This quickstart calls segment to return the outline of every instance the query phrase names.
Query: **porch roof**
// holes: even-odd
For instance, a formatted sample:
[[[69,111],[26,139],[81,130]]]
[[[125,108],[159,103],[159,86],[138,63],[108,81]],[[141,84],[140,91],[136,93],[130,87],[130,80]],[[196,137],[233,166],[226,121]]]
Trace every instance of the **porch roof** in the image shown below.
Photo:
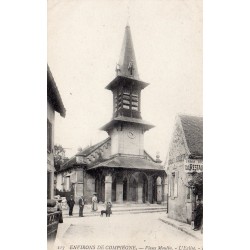
[[[116,156],[112,158],[103,162],[97,164],[87,169],[95,169],[100,167],[117,168],[135,169],[152,170],[160,170],[164,171],[164,169],[162,165],[156,163],[143,158],[139,156],[135,157],[136,156]]]

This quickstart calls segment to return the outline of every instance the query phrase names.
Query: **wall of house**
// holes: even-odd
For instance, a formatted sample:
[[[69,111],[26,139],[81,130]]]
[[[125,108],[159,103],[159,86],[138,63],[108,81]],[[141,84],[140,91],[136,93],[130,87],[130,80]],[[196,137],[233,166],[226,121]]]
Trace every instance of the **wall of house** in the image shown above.
[[[56,189],[60,191],[64,190],[63,189],[63,174],[61,173],[57,173],[56,176]]]
[[[74,197],[76,204],[79,200],[79,199],[83,194],[83,184],[84,186],[83,180],[84,182],[83,176],[83,172],[82,168],[77,168],[75,169],[71,169],[67,171],[67,170],[63,172],[57,173],[56,178],[56,189],[64,193],[68,193],[68,198],[71,193],[71,187],[73,184],[74,190]]]
[[[55,187],[54,180],[54,173],[55,169],[54,168],[54,164],[53,151],[49,152],[47,150],[47,171],[49,175],[50,173],[50,183],[47,183],[47,188],[50,189],[50,197],[47,198],[53,198],[54,196],[54,191]],[[53,108],[51,104],[47,101],[47,118],[50,122],[52,125],[52,148],[54,148],[54,125],[55,113]]]
[[[188,153],[185,144],[184,138],[184,134],[181,126],[179,122],[176,122],[175,128],[172,140],[170,145],[168,157],[167,168],[168,179],[169,189],[168,210],[169,218],[188,223],[190,223],[192,212],[192,202],[191,204],[192,197],[189,197],[188,194],[189,190],[187,186],[187,175],[184,171],[184,160],[188,155]],[[174,177],[175,179],[175,183],[173,183]]]

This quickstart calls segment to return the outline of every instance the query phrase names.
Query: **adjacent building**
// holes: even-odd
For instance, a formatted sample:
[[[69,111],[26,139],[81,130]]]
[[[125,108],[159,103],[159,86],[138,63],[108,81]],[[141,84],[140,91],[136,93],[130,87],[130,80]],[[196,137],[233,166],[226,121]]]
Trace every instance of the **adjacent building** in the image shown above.
[[[203,118],[194,116],[182,115],[177,115],[174,130],[168,153],[166,165],[168,178],[169,195],[168,200],[168,214],[169,218],[188,223],[192,222],[193,211],[195,207],[197,198],[202,199],[202,188],[203,148]]]
[[[105,87],[113,93],[113,114],[111,120],[100,129],[108,133],[107,138],[93,146],[88,148],[77,154],[64,164],[57,174],[57,189],[65,190],[69,190],[74,187],[75,200],[81,195],[84,195],[86,200],[90,201],[93,193],[96,192],[100,202],[110,201],[120,203],[126,202],[137,203],[161,203],[166,202],[167,192],[167,185],[166,174],[159,158],[155,160],[144,150],[144,134],[155,126],[142,119],[141,108],[141,98],[142,90],[150,84],[140,80],[131,34],[130,28],[127,24],[125,31],[119,62],[116,66],[116,77]]]
[[[54,158],[53,154],[54,146],[54,130],[55,112],[57,112],[63,117],[65,117],[66,113],[66,111],[61,98],[60,94],[58,90],[52,74],[50,70],[49,66],[47,66],[47,198],[53,198],[54,194],[54,174],[55,170],[54,165]]]

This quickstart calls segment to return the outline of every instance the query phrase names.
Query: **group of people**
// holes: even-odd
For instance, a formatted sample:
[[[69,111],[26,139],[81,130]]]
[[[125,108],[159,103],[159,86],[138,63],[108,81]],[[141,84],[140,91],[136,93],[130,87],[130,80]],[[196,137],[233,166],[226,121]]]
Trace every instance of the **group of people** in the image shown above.
[[[194,226],[193,230],[195,230],[202,229],[203,219],[203,207],[202,203],[198,198],[196,205],[196,207],[194,211]],[[106,214],[106,217],[110,217],[111,213],[112,215],[112,209],[111,211],[112,206],[111,202],[107,202],[106,204],[106,208],[105,210],[101,210],[101,214],[99,215],[103,216],[103,214]],[[78,202],[79,206],[79,217],[83,217],[83,211],[85,203],[84,197],[82,196],[81,196]],[[69,201],[68,199],[67,203],[69,207],[69,216],[72,216],[73,212],[73,208],[75,204],[75,202],[72,195],[71,195]],[[97,205],[98,201],[96,194],[97,193],[94,193],[92,199],[92,212],[94,212],[98,210],[98,209]]]
[[[69,209],[69,216],[72,216],[73,214],[73,210],[75,203],[73,196],[72,194],[67,202]],[[83,217],[83,211],[85,203],[84,197],[82,196],[81,196],[78,202],[79,208],[79,217]],[[111,208],[112,206],[111,202],[107,202],[106,205],[106,210],[101,210],[101,215],[102,217],[105,212],[106,216],[106,217],[110,217],[110,214],[112,214]],[[94,193],[92,199],[92,212],[94,212],[98,210],[97,206],[98,200],[96,194],[97,193]]]

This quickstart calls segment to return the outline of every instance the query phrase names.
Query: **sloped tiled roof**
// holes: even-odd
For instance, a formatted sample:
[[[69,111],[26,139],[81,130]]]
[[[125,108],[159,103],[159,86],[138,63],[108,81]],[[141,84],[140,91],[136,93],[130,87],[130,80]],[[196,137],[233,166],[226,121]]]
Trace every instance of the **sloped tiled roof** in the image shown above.
[[[97,149],[97,148],[101,146],[110,140],[112,139],[109,137],[104,140],[94,145],[83,150],[82,152],[78,153],[77,152],[77,156],[87,156]]]
[[[144,154],[148,157],[154,162],[155,162],[155,161],[151,155],[145,150],[144,149]]]
[[[144,129],[148,130],[154,127],[154,125],[148,122],[141,119],[131,117],[120,116],[113,118],[113,119],[102,127],[99,129],[107,131],[109,129],[114,126],[114,124],[118,123],[119,122],[125,122],[129,123],[138,124],[144,127]]]
[[[62,101],[59,91],[57,87],[54,79],[50,69],[48,65],[47,66],[47,97],[50,102],[53,106],[55,111],[57,111],[63,117],[67,116],[66,115],[66,110]]]
[[[104,140],[92,146],[87,148],[81,152],[79,153],[78,153],[72,157],[66,162],[63,164],[58,172],[66,170],[78,165],[79,165],[76,160],[76,156],[82,156],[86,157],[87,156],[97,149],[97,148],[101,146],[110,140],[110,137],[109,137]]]
[[[191,155],[196,156],[203,156],[203,117],[192,116],[184,115],[179,115],[181,123],[185,136],[187,144],[189,150]]]
[[[118,156],[112,157],[108,160],[100,159],[96,162],[94,162],[90,164],[88,164],[88,169],[94,169],[100,167],[118,167],[134,169],[140,169],[159,170],[163,170],[163,166],[160,165],[154,162],[154,159],[145,151],[144,151],[147,157],[149,157],[151,160],[144,159],[143,157],[135,156]],[[107,142],[111,140],[110,136],[104,140],[90,147],[85,149],[83,152],[78,153],[70,159],[66,163],[62,165],[61,169],[58,172],[67,170],[78,165],[76,161],[76,156],[82,156],[86,157],[89,155],[98,148],[105,144]]]
[[[68,161],[64,163],[58,171],[59,172],[62,170],[66,170],[72,167],[76,164],[76,156],[73,156],[73,157],[68,160]]]
[[[160,165],[154,162],[144,159],[140,157],[126,156],[116,156],[108,160],[97,164],[90,168],[91,169],[93,169],[101,167],[122,168],[133,169],[141,169],[146,170],[144,169],[153,170],[163,170],[163,166]]]

